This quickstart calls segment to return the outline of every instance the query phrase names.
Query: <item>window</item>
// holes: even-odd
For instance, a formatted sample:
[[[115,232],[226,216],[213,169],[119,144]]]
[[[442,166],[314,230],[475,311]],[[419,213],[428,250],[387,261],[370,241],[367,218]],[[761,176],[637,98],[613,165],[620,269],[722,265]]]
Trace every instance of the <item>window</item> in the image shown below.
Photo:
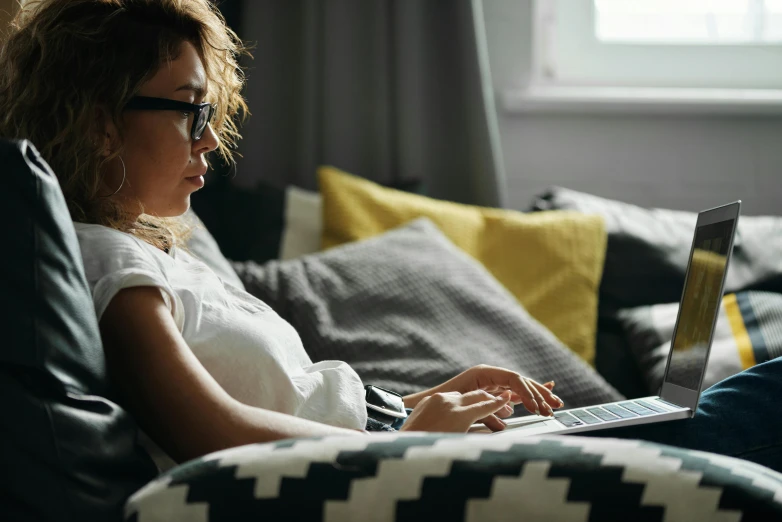
[[[782,0],[595,0],[595,36],[600,41],[605,43],[672,44],[704,44],[709,45],[732,44],[782,43]]]
[[[538,0],[536,4],[535,45],[533,78],[536,85],[579,86],[746,89],[782,89],[782,0]]]

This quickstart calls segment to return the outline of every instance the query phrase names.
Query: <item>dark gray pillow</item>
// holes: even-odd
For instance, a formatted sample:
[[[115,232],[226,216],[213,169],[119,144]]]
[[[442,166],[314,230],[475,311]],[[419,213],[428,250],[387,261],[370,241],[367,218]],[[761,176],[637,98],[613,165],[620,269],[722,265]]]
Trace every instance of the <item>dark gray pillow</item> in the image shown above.
[[[513,296],[481,265],[453,245],[430,220],[420,219],[379,236],[284,262],[272,261],[261,266],[254,263],[238,263],[234,265],[249,292],[266,302],[295,327],[313,361],[342,360],[351,364],[366,383],[378,385],[406,394],[437,385],[467,368],[482,363],[505,367],[542,381],[555,380],[557,394],[571,407],[618,399],[620,395],[591,368],[585,364],[524,310]]]
[[[0,519],[14,522],[32,520],[70,521],[119,520],[126,498],[158,474],[149,456],[136,444],[137,428],[129,414],[112,401],[94,307],[84,275],[78,241],[56,177],[29,141],[9,142],[0,140],[0,162],[3,166],[3,188],[0,192],[0,221],[6,224],[3,236],[5,250],[0,259],[2,279],[0,298],[0,329],[3,339],[0,345],[0,394],[3,406],[0,441]]]
[[[608,237],[605,265],[600,291],[600,316],[606,316],[621,308],[675,302],[680,299],[697,217],[697,213],[660,209],[649,209],[555,186],[537,197],[533,205],[533,210],[570,210],[599,215],[604,218]],[[741,216],[739,221],[730,268],[726,281],[726,292],[749,289],[782,292],[782,217],[764,216],[755,217]]]
[[[213,270],[222,281],[233,285],[241,289],[245,289],[241,281],[228,260],[223,254],[215,239],[192,208],[185,215],[185,219],[187,219],[192,227],[192,234],[187,242],[186,247],[189,252],[198,258]]]

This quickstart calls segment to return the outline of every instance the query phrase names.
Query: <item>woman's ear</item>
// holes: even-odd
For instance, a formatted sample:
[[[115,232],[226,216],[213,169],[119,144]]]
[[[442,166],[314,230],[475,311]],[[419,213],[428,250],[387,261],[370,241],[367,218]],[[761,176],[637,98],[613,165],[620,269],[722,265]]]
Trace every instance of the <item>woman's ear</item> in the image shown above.
[[[104,107],[100,106],[95,108],[95,132],[97,135],[95,139],[95,143],[100,149],[102,157],[107,157],[113,153],[119,146],[118,139],[118,131],[110,116],[108,110]]]

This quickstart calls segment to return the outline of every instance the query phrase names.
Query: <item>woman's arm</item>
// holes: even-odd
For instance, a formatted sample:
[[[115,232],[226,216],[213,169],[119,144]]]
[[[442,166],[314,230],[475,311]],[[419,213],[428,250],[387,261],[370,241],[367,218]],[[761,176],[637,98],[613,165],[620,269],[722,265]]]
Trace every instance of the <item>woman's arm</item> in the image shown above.
[[[110,379],[123,403],[146,433],[174,460],[181,462],[215,451],[246,444],[291,438],[338,434],[359,434],[354,430],[342,429],[280,413],[249,406],[234,399],[219,385],[198,360],[184,341],[158,289],[153,287],[135,287],[120,291],[112,300],[100,321],[100,326]]]

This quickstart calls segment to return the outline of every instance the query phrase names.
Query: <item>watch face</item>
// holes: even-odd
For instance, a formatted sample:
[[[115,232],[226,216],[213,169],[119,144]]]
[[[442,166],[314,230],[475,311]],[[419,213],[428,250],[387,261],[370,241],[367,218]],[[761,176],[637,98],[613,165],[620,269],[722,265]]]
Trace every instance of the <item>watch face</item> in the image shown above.
[[[399,394],[380,388],[369,385],[365,387],[367,391],[366,396],[367,407],[375,411],[397,418],[407,418],[407,413],[404,404],[404,400]]]
[[[407,412],[405,411],[402,412],[389,409],[367,403],[367,407],[368,409],[394,418],[398,418],[403,419],[407,417]]]

